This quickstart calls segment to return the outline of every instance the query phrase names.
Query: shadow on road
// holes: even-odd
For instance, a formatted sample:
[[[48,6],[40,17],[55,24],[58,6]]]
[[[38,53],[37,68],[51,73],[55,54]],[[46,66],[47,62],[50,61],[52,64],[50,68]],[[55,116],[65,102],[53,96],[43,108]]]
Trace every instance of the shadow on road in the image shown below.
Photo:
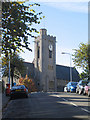
[[[31,119],[42,120],[50,120],[50,119],[54,120],[58,119],[63,120],[87,120],[88,118],[88,113],[82,110],[81,109],[80,107],[76,107],[76,106],[70,104],[70,101],[66,101],[61,98],[63,97],[58,97],[54,95],[56,94],[40,93],[32,93],[28,99],[21,99],[17,100],[17,99],[13,101],[12,99],[12,103],[7,107],[7,110],[6,110],[2,120],[22,120],[26,119],[27,120]],[[79,102],[82,102],[82,99],[80,100],[78,98],[78,97],[73,98],[68,96],[66,99],[70,100],[70,99],[74,102],[76,102],[78,100],[80,101]],[[89,101],[84,99],[83,99],[83,101]],[[83,106],[86,107],[88,106]],[[75,98],[75,101],[74,100]]]

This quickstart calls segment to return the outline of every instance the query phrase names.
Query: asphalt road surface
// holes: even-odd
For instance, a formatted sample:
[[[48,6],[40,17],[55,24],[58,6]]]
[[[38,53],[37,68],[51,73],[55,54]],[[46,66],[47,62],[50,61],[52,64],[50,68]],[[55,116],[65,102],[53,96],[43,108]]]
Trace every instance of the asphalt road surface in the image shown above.
[[[4,109],[3,114],[3,118],[68,118],[77,118],[82,119],[87,118],[85,119],[90,119],[90,115],[89,117],[90,111],[90,98],[88,96],[80,95],[79,95],[75,93],[66,93],[62,92],[52,93],[43,93],[38,92],[29,94],[29,98],[20,98],[12,100],[11,100],[7,106],[8,107]]]

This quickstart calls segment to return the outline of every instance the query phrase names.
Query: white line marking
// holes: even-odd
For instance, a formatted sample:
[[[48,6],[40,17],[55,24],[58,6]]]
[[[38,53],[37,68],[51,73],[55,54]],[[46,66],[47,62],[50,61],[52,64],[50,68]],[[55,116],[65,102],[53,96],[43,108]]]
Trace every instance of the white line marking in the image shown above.
[[[79,107],[77,105],[71,102],[70,101],[71,104],[77,107]]]
[[[65,101],[69,101],[67,100],[63,98],[61,98]]]
[[[90,113],[90,111],[89,111],[86,109],[82,108],[80,109],[86,112]],[[79,107],[79,106],[71,102],[69,103],[75,106],[78,107]],[[63,100],[67,101],[70,102],[69,101],[63,98]]]
[[[60,98],[60,96],[58,95],[56,96]]]
[[[90,113],[90,111],[87,110],[83,108],[80,108],[83,110],[89,113]]]
[[[83,108],[80,109],[86,112],[90,113],[90,111],[87,110]],[[75,106],[78,107],[79,107],[79,106],[71,102],[69,103]],[[62,98],[64,101],[68,101],[69,102],[69,101],[63,98]],[[57,97],[61,98],[58,94]]]

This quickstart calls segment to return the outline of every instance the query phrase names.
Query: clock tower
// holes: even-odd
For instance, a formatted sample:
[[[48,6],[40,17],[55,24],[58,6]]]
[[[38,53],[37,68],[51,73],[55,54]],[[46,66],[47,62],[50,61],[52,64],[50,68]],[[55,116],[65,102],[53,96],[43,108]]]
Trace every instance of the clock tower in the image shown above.
[[[35,54],[34,52],[35,56],[34,61],[35,72],[35,76],[34,78],[36,81],[37,86],[40,91],[57,91],[57,87],[56,74],[56,37],[55,37],[48,35],[47,34],[47,30],[45,29],[40,29],[40,36],[38,36],[35,40],[35,47],[34,45],[35,51],[34,50]]]

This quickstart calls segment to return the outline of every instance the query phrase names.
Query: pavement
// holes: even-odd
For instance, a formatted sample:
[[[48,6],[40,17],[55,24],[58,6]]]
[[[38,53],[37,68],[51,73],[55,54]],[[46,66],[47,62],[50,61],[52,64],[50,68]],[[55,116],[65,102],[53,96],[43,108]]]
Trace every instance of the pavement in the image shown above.
[[[4,109],[10,100],[10,96],[6,96],[5,94],[2,94],[2,111]]]
[[[0,93],[0,120],[1,120],[2,116],[2,112],[4,109],[4,107],[5,109],[7,105],[10,100],[10,97],[5,95],[5,93]]]

